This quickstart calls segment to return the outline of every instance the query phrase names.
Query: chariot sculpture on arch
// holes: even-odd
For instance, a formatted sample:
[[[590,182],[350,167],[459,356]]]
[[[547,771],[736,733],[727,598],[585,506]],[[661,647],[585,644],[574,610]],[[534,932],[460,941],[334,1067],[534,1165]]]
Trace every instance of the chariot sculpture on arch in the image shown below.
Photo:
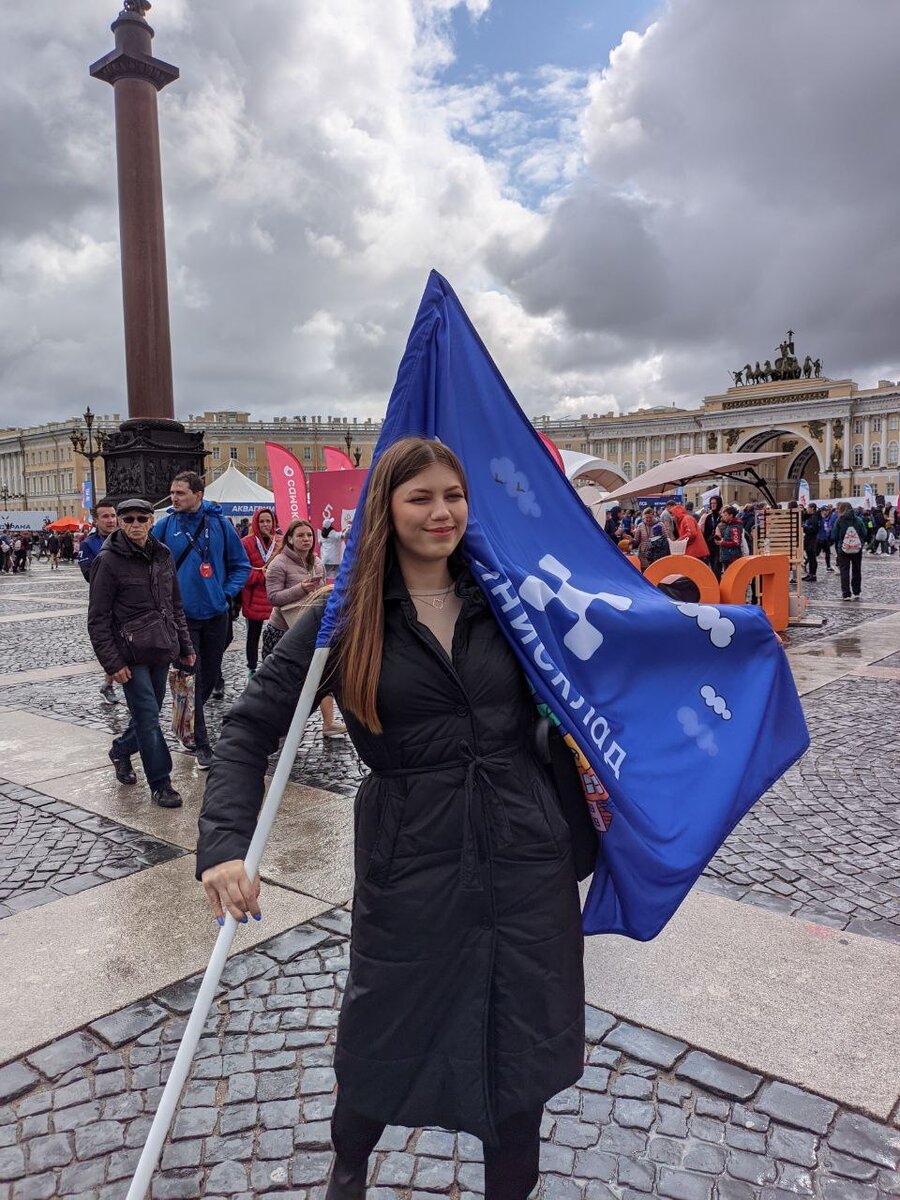
[[[123,0],[123,14],[130,12],[135,13],[143,18],[146,13],[151,7],[149,0]]]

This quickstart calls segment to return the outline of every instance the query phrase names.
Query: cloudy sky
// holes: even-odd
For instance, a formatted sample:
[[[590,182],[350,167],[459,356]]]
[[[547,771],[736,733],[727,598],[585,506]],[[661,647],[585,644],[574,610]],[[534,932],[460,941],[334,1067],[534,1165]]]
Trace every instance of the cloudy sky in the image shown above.
[[[380,417],[428,270],[433,265],[449,278],[527,412],[565,415],[659,404],[693,404],[728,385],[728,370],[770,356],[789,325],[799,352],[822,356],[828,374],[868,385],[900,374],[900,266],[898,146],[900,7],[895,0],[667,0],[341,0],[219,0],[218,4],[154,0],[155,54],[180,66],[182,78],[160,95],[177,415],[240,408],[260,417],[298,413]],[[84,410],[126,413],[111,88],[88,78],[87,65],[111,48],[117,0],[58,0],[34,6],[6,1],[0,61],[0,425],[31,424]]]

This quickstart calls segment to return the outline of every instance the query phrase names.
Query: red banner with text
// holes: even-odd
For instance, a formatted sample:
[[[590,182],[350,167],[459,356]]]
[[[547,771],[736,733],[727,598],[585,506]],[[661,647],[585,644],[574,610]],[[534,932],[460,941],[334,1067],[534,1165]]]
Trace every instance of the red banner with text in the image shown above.
[[[309,519],[306,478],[303,468],[294,454],[285,447],[275,443],[266,442],[265,446],[271,480],[271,485],[275,500],[276,515],[280,529],[284,532],[290,523],[297,519]]]
[[[312,472],[309,477],[310,503],[310,519],[317,533],[326,519],[332,518],[336,529],[347,532],[351,526],[367,472],[364,468],[354,468],[350,470],[332,470],[321,472]]]

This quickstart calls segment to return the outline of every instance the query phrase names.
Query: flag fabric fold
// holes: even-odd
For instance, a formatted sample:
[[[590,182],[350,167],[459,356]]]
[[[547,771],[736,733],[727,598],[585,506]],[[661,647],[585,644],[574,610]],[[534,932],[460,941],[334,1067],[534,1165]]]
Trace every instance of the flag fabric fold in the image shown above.
[[[764,791],[806,750],[809,736],[787,659],[761,608],[675,603],[649,584],[605,536],[562,473],[555,468],[537,434],[515,400],[447,281],[432,271],[402,359],[374,458],[402,436],[421,435],[438,439],[459,455],[468,476],[470,514],[465,546],[469,565],[535,691],[573,747],[594,823],[601,835],[596,867],[582,917],[585,933],[618,933],[642,940],[653,938],[668,921],[725,838]],[[333,636],[360,525],[356,520],[318,640],[326,646]]]

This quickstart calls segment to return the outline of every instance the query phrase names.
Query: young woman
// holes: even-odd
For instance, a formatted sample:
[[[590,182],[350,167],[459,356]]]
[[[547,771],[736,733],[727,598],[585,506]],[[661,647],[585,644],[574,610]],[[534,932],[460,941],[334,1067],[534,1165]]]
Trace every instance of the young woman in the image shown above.
[[[334,689],[359,754],[371,770],[356,800],[355,889],[349,975],[336,1040],[337,1101],[331,1126],[336,1158],[326,1200],[364,1198],[367,1161],[386,1125],[435,1126],[470,1132],[484,1141],[485,1200],[524,1200],[538,1180],[539,1132],[543,1102],[581,1077],[584,1049],[583,941],[570,834],[550,777],[535,751],[537,711],[517,661],[461,559],[468,512],[465,478],[456,456],[439,443],[409,438],[391,445],[372,470],[355,559],[325,685]],[[282,639],[226,719],[201,812],[197,868],[215,915],[259,915],[259,883],[248,879],[242,866],[262,796],[267,757],[287,728],[313,651],[319,614],[314,608]]]
[[[309,600],[325,583],[325,568],[314,552],[315,536],[309,521],[299,519],[292,522],[285,532],[281,547],[267,568],[265,579],[267,597],[272,609],[263,633],[263,660],[269,655],[288,629],[288,623],[279,609]],[[322,698],[320,707],[323,719],[323,737],[336,737],[346,735],[346,726],[334,720],[334,699],[327,695]]]
[[[249,679],[258,666],[260,638],[264,624],[269,618],[273,609],[266,592],[266,568],[278,548],[275,530],[275,518],[272,510],[260,509],[253,513],[251,532],[241,539],[251,565],[250,574],[241,594],[241,609],[247,623],[246,656]]]

